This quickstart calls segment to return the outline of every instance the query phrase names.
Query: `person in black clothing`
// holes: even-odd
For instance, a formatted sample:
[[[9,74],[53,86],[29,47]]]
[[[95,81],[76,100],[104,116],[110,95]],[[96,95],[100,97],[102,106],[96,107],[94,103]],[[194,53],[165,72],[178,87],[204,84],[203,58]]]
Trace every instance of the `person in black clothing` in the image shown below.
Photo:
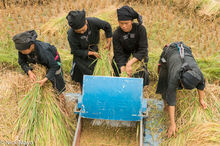
[[[195,60],[192,54],[191,48],[185,45],[181,42],[176,42],[165,46],[162,53],[160,57],[159,66],[159,79],[157,87],[156,93],[161,94],[164,101],[165,106],[164,111],[168,109],[170,120],[170,125],[168,129],[168,137],[175,136],[176,128],[175,119],[174,117],[176,101],[176,90],[179,89],[185,88],[186,89],[190,89],[197,88],[197,89],[199,96],[199,101],[202,108],[206,110],[207,106],[203,99],[204,97],[205,80],[202,73]]]
[[[126,72],[128,76],[139,77],[143,78],[144,80],[144,85],[148,85],[149,83],[149,74],[147,70],[148,54],[148,42],[146,30],[144,26],[142,24],[142,17],[132,8],[128,6],[124,6],[119,9],[117,9],[117,13],[119,26],[115,31],[113,34],[113,40],[114,56],[113,58],[116,64],[116,67],[114,63],[113,64],[113,68],[116,76],[119,76],[119,74],[125,71]],[[144,62],[143,69],[140,71],[136,73],[132,73],[132,64],[133,64],[138,61],[142,61],[143,60]],[[132,19],[137,19],[139,23],[134,23]],[[133,54],[133,59],[132,57],[129,61],[129,57]]]
[[[59,92],[60,100],[62,104],[62,106],[65,106],[65,101],[64,96],[61,92],[65,91],[65,82],[63,78],[61,64],[61,60],[59,55],[55,46],[51,45],[48,43],[42,42],[38,40],[36,40],[37,36],[37,34],[35,30],[32,30],[17,34],[13,37],[13,40],[15,44],[15,46],[18,51],[18,62],[21,67],[31,80],[31,81],[35,81],[36,80],[36,76],[32,71],[32,67],[28,65],[31,63],[35,64],[37,63],[47,67],[47,73],[44,79],[35,82],[40,84],[40,86],[43,86],[45,82],[47,82],[49,79],[52,83],[54,88]]]
[[[112,30],[111,25],[107,22],[94,17],[85,17],[85,12],[84,10],[82,11],[70,11],[66,18],[67,18],[69,26],[72,27],[67,31],[68,36],[68,40],[71,50],[71,54],[75,55],[74,56],[73,59],[73,63],[71,72],[72,80],[73,80],[80,83],[82,90],[83,76],[84,75],[92,75],[96,64],[95,58],[99,58],[98,49],[98,45],[100,37],[100,29],[104,29],[107,40],[106,49],[110,49],[111,45],[112,35]]]

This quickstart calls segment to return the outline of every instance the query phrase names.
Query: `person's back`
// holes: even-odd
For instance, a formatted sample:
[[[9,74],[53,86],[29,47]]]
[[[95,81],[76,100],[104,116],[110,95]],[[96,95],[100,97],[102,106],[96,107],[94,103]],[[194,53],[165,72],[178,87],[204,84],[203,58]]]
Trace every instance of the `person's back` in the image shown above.
[[[177,88],[181,88],[180,82],[179,81],[181,77],[180,76],[180,71],[183,64],[184,63],[188,64],[189,68],[196,73],[201,77],[201,84],[205,84],[204,83],[204,78],[202,73],[197,64],[195,59],[194,58],[190,47],[189,47],[184,44],[183,43],[184,51],[184,57],[185,58],[181,59],[179,51],[179,48],[176,46],[178,45],[182,43],[183,42],[176,42],[171,44],[165,49],[166,55],[164,56],[166,59],[166,64],[168,72],[168,89],[170,85],[171,86],[175,86]],[[202,87],[201,89],[203,90]],[[201,86],[203,85],[199,85]]]
[[[158,81],[156,93],[161,94],[164,101],[165,107],[164,109],[166,110],[168,104],[169,113],[170,117],[170,126],[168,130],[168,137],[172,136],[172,134],[176,135],[175,134],[176,127],[174,115],[175,111],[176,99],[176,90],[179,89],[185,88],[186,89],[190,89],[197,88],[199,96],[199,101],[201,105],[205,110],[206,106],[206,105],[203,99],[204,97],[205,80],[202,73],[197,64],[192,54],[191,48],[185,45],[181,42],[176,42],[169,45],[170,46],[165,46],[162,53],[160,57],[159,66],[159,81]]]

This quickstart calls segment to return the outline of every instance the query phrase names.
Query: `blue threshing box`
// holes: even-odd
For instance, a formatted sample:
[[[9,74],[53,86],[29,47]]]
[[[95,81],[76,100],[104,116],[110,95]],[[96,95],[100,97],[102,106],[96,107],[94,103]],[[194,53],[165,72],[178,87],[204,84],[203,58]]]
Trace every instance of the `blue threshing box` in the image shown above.
[[[73,145],[76,146],[79,141],[81,126],[81,118],[98,119],[108,120],[129,121],[133,121],[140,122],[140,145],[144,144],[143,143],[143,120],[145,116],[146,118],[147,102],[143,97],[143,79],[139,78],[131,78],[113,77],[93,76],[85,75],[83,81],[83,92],[82,96],[78,99],[78,103],[74,111],[79,114],[79,117]]]

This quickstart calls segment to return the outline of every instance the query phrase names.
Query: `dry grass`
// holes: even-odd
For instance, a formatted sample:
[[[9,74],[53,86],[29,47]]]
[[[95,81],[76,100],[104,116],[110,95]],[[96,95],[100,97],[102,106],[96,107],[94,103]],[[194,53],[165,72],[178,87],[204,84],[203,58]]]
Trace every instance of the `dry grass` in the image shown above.
[[[219,90],[220,92],[220,88],[219,86],[207,85],[207,87],[205,91],[206,95],[206,99],[205,100],[208,106],[209,107],[205,110],[202,109],[199,104],[198,97],[196,90],[192,91],[194,92],[179,91],[177,95],[178,99],[176,107],[176,121],[178,130],[177,137],[175,138],[165,139],[167,140],[163,141],[162,145],[196,145],[212,145],[210,144],[219,145],[220,143],[220,133],[219,129],[220,123],[219,124],[220,118],[220,95]],[[165,133],[162,133],[162,137],[166,137]],[[168,117],[166,118],[163,120],[167,121]]]
[[[52,1],[50,0],[1,0],[0,4],[0,8],[9,8],[14,5],[19,6],[34,5],[39,5],[48,4]]]
[[[217,20],[220,24],[220,2],[217,0],[147,0],[147,3],[152,3],[158,5],[158,4],[161,5],[161,4],[171,7],[169,8],[174,8],[176,12],[177,11],[183,13],[184,13],[187,15],[195,15],[201,17],[199,18],[204,18],[208,20],[214,20],[219,19]]]
[[[157,68],[156,65],[160,54],[164,45],[177,41],[182,41],[186,44],[191,47],[194,55],[206,77],[211,80],[215,80],[219,78],[219,68],[220,62],[218,61],[220,57],[219,53],[220,41],[220,32],[219,34],[220,26],[215,21],[213,22],[206,21],[197,17],[194,15],[188,15],[188,18],[178,12],[159,3],[158,5],[150,4],[146,4],[141,6],[137,4],[132,6],[137,9],[138,9],[140,14],[143,15],[144,24],[146,27],[148,33],[149,47],[149,66],[151,75],[155,76]],[[211,75],[213,79],[209,78],[209,74]],[[211,65],[205,65],[209,63]],[[161,11],[154,11],[159,10]]]
[[[126,4],[133,6],[143,17],[144,23],[147,29],[149,45],[149,59],[148,67],[151,74],[151,79],[157,79],[157,63],[161,52],[164,45],[176,41],[183,41],[192,48],[195,57],[198,63],[209,82],[216,82],[218,86],[207,84],[206,95],[206,101],[209,106],[208,110],[202,110],[199,105],[196,91],[189,92],[183,91],[178,92],[179,99],[177,104],[176,119],[179,131],[176,138],[167,139],[164,132],[162,136],[165,140],[163,144],[168,145],[213,145],[219,142],[219,103],[220,95],[219,83],[220,77],[219,73],[220,59],[219,53],[220,43],[220,26],[217,20],[213,19],[216,15],[212,8],[215,4],[210,4],[210,9],[200,7],[196,13],[204,17],[198,17],[193,13],[196,6],[188,5],[189,0],[184,0],[180,7],[180,11],[177,11],[175,3],[169,3],[165,0],[166,4],[153,0],[146,3],[131,2]],[[97,16],[105,20],[110,22],[114,29],[118,26],[115,9],[123,4],[118,1],[108,0],[99,1],[97,0],[77,0],[73,2],[70,0],[58,0],[47,5],[19,7],[11,5],[11,9],[0,10],[0,27],[5,29],[0,29],[0,62],[5,62],[16,67],[17,55],[11,40],[13,35],[19,32],[30,29],[36,29],[39,33],[39,39],[51,43],[57,47],[61,55],[65,72],[69,73],[71,65],[72,57],[70,53],[65,31],[68,27],[66,22],[65,17],[69,10],[86,8],[87,16]],[[5,118],[0,126],[4,128],[0,139],[10,140],[15,139],[11,136],[4,136],[12,133],[6,128],[11,129],[13,116],[10,116],[9,108],[5,107],[11,107],[12,115],[19,116],[15,114],[17,110],[14,105],[18,102],[17,98],[9,97],[1,100],[1,118]],[[161,98],[155,94],[155,84],[148,87],[144,88],[144,97],[156,98]],[[10,84],[1,84],[8,93],[13,94],[21,88],[17,87],[13,88]],[[167,115],[162,113],[163,117],[161,123],[167,125]],[[187,16],[182,14],[184,7],[186,11],[192,9],[192,11],[187,11]],[[208,15],[210,15],[213,21],[207,21]],[[74,91],[78,89],[78,85],[74,85]],[[14,91],[10,93],[7,89],[10,88]],[[5,121],[9,127],[4,127]],[[25,83],[19,81],[20,86]],[[7,96],[0,92],[3,97]],[[203,16],[202,11],[207,14]],[[7,74],[3,77],[7,78]],[[8,78],[5,82],[9,82]],[[12,100],[11,103],[8,99]]]
[[[212,81],[218,78],[218,67],[220,64],[219,60],[220,34],[220,27],[215,20],[212,22],[201,19],[192,14],[188,15],[189,19],[177,11],[175,11],[175,7],[172,8],[161,3],[150,2],[141,4],[133,2],[129,4],[136,9],[143,17],[148,34],[149,46],[149,53],[150,59],[148,64],[151,75],[151,79],[156,79],[157,77],[156,71],[157,67],[156,65],[160,54],[164,45],[176,41],[183,41],[192,48],[194,54],[207,78]],[[77,0],[74,4],[67,0],[63,2],[56,0],[58,1],[46,6],[28,6],[24,8],[16,7],[2,11],[0,21],[1,21],[0,25],[3,28],[0,32],[0,40],[3,40],[0,46],[9,49],[13,49],[13,44],[10,39],[15,34],[22,31],[30,29],[36,29],[39,34],[39,39],[51,43],[57,47],[61,53],[61,57],[64,61],[64,72],[70,70],[72,57],[69,53],[69,46],[66,35],[66,31],[68,28],[67,22],[65,18],[69,10],[86,8],[87,16],[97,16],[111,23],[113,30],[118,26],[115,11],[118,6],[119,8],[119,2],[107,1],[103,1],[99,2],[99,5],[94,5],[95,1],[90,0],[85,2]],[[9,57],[7,52],[4,57],[0,60],[5,61]],[[0,53],[5,53],[4,51],[0,49]],[[11,55],[15,56],[12,52]],[[21,13],[17,13],[18,10]],[[7,61],[11,63],[13,61]]]
[[[26,83],[28,83],[27,77],[26,76],[14,71],[10,71],[5,69],[1,69],[0,76],[1,76],[0,85],[0,111],[0,130],[1,128],[0,137],[1,141],[5,140],[6,141],[11,141],[13,138],[15,141],[16,137],[13,134],[13,129],[15,124],[15,120],[18,116],[18,102],[20,99],[18,96],[22,95],[25,91],[26,87]]]
[[[192,13],[194,12],[199,15],[199,16],[204,17],[208,19],[215,19],[220,16],[220,2],[216,0],[173,0],[177,7],[181,8],[183,11],[187,12],[187,11]]]

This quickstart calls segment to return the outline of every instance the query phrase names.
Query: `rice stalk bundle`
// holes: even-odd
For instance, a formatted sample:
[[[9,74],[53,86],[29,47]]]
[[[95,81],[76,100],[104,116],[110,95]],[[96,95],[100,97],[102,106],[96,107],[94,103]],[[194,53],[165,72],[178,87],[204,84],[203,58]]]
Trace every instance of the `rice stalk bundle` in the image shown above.
[[[113,76],[114,72],[112,66],[110,58],[110,51],[106,49],[101,49],[99,53],[100,57],[100,58],[97,59],[97,62],[94,70],[93,75],[100,76]]]
[[[63,113],[62,109],[61,109],[57,100],[57,96],[53,90],[51,83],[47,83],[42,87],[38,84],[34,84],[23,99],[19,103],[19,108],[20,110],[18,119],[16,121],[15,131],[14,133],[18,136],[20,140],[34,143],[34,145],[70,145],[74,131],[73,125],[71,121],[68,116]],[[42,79],[45,75],[46,69],[42,67],[36,67],[35,69],[36,73],[34,74],[38,75],[38,79]]]
[[[143,66],[145,66],[145,64],[144,60],[140,60],[142,61],[138,61],[132,64],[132,76],[141,71],[143,71]],[[129,77],[127,73],[125,72],[127,71],[125,71],[121,73],[120,76],[121,77]],[[133,58],[132,54],[129,59],[129,60]]]

